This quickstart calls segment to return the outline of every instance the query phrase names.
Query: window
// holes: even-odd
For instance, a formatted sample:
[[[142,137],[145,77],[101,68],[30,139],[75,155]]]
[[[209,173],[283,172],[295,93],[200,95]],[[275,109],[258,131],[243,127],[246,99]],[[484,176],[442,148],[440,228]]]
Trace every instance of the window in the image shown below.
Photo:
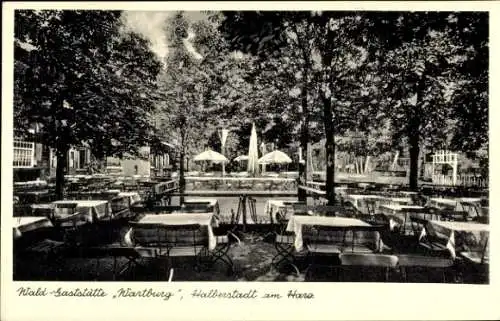
[[[35,145],[33,142],[19,141],[14,140],[13,167],[21,168],[32,167],[34,166],[34,159]]]

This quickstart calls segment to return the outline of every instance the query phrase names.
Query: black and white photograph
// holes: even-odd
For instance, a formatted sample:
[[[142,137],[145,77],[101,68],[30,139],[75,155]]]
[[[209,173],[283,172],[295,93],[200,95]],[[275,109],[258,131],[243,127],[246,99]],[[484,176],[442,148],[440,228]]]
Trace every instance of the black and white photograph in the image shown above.
[[[489,11],[449,11],[355,10],[166,10],[160,3],[155,10],[18,9],[14,10],[13,67],[13,93],[12,110],[12,200],[1,200],[12,203],[12,281],[148,282],[277,282],[490,284],[489,261],[489,28]]]

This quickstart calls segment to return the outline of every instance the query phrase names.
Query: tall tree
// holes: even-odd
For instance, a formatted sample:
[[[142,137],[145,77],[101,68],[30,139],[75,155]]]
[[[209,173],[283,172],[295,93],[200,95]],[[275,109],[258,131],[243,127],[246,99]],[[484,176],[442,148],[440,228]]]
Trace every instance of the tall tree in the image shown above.
[[[334,182],[335,160],[335,143],[334,136],[350,128],[356,115],[353,110],[354,102],[361,98],[364,85],[360,80],[373,65],[367,64],[367,55],[362,46],[370,40],[366,33],[367,20],[360,13],[332,12],[227,12],[225,21],[222,27],[235,48],[265,57],[284,54],[279,49],[290,49],[289,45],[293,44],[295,49],[299,54],[294,57],[297,65],[302,66],[302,83],[297,79],[298,86],[301,90],[302,112],[299,117],[302,127],[301,142],[306,143],[308,139],[307,129],[311,115],[307,97],[311,89],[308,85],[310,80],[314,85],[313,90],[317,91],[322,106],[321,110],[322,114],[321,119],[324,132],[327,163],[326,173],[327,197],[330,204],[335,203]]]
[[[468,13],[427,12],[413,13],[391,13],[378,20],[377,26],[386,30],[378,36],[384,41],[380,48],[382,66],[380,70],[384,75],[386,83],[384,87],[386,100],[381,106],[385,106],[387,114],[391,120],[395,137],[408,137],[410,160],[410,170],[409,183],[411,189],[416,189],[418,184],[418,162],[421,146],[425,144],[435,148],[450,148],[449,137],[453,136],[454,131],[460,133],[461,138],[455,142],[473,141],[463,134],[475,131],[484,132],[487,114],[487,105],[484,100],[487,81],[487,77],[481,77],[487,69],[487,23],[486,14]],[[468,90],[478,84],[482,89],[478,91]],[[467,119],[471,111],[475,112],[476,117]],[[477,63],[480,59],[484,61],[471,68],[471,64]],[[477,105],[471,101],[478,101]]]
[[[54,149],[57,156],[56,181],[56,194],[59,199],[63,197],[67,153],[70,147],[84,143],[90,146],[93,153],[99,157],[129,153],[136,154],[139,147],[149,143],[155,134],[149,116],[154,98],[151,92],[161,65],[149,50],[147,42],[136,34],[124,33],[121,28],[120,11],[42,10],[18,10],[15,14],[15,59],[24,67],[15,69],[16,96],[15,126],[24,130],[34,123],[42,125],[42,133],[37,139],[42,143]]]
[[[281,118],[292,124],[281,128],[296,128],[298,133],[299,141],[303,151],[303,159],[307,158],[306,152],[309,139],[309,127],[312,113],[310,103],[312,99],[314,89],[311,88],[313,68],[313,41],[314,26],[308,18],[309,12],[225,12],[226,18],[221,26],[223,32],[230,42],[233,48],[258,56],[261,60],[258,70],[261,74],[254,77],[261,80],[259,86],[272,90],[271,95],[266,95],[267,100],[275,98],[279,105],[274,111],[274,115],[285,116]],[[304,184],[306,180],[307,160],[304,165],[299,167],[299,180]],[[304,190],[299,189],[299,199],[305,200],[306,194]],[[272,109],[267,108],[266,112],[273,114]],[[283,125],[283,121],[278,121],[276,125]]]

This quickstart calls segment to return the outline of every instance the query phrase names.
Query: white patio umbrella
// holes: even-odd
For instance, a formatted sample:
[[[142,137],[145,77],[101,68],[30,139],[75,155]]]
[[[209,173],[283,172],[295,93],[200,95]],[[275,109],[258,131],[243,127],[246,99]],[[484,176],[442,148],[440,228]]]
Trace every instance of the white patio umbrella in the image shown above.
[[[291,158],[287,155],[279,150],[275,150],[275,151],[269,153],[261,157],[258,161],[259,164],[288,164],[292,162]]]
[[[219,153],[212,150],[207,150],[197,155],[192,159],[195,161],[210,161],[216,163],[223,163],[228,162],[228,159],[223,155]]]
[[[249,146],[248,159],[247,170],[251,175],[255,176],[258,172],[259,168],[258,163],[258,154],[257,135],[256,131],[255,124],[253,124],[252,127]]]

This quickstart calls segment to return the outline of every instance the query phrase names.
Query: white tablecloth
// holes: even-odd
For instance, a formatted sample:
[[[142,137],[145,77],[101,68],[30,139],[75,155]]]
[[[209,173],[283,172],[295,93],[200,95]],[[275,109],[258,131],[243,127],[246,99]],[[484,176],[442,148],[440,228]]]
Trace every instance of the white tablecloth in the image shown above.
[[[277,219],[276,214],[281,211],[282,213],[285,211],[287,212],[284,214],[292,213],[294,203],[300,203],[297,201],[281,200],[271,199],[266,202],[265,206],[264,211],[266,218],[272,216],[273,222],[276,223]]]
[[[168,226],[198,224],[207,228],[208,232],[208,246],[209,250],[215,249],[217,242],[216,238],[213,232],[212,227],[217,227],[218,225],[217,221],[214,218],[214,213],[173,213],[171,214],[145,215],[138,223],[153,224],[160,224]],[[134,246],[131,237],[132,229],[130,229],[125,236],[125,243],[130,246]]]
[[[218,200],[213,198],[191,198],[184,200],[184,203],[187,204],[195,203],[196,204],[205,203],[209,206],[215,206],[218,204]]]
[[[477,213],[481,211],[480,208],[481,199],[479,198],[432,198],[428,201],[428,205],[433,207],[450,209],[458,211],[464,211],[468,213],[470,217],[474,217],[483,213]],[[476,213],[475,206],[479,207]]]
[[[393,204],[408,205],[412,204],[413,200],[409,197],[393,197],[378,195],[349,194],[344,198],[344,202],[350,202],[353,206],[364,214],[368,214],[368,209],[366,205],[365,201],[370,200],[375,201],[375,205],[379,206],[383,204]]]
[[[489,234],[489,226],[490,225],[470,222],[438,221],[431,220],[422,231],[421,238],[427,235],[437,236],[446,239],[446,246],[453,258],[455,258],[457,252],[480,252],[484,251],[486,243],[488,242]]]
[[[121,192],[117,194],[119,195],[117,196],[125,197],[129,198],[130,202],[130,205],[141,202],[142,201],[141,197],[138,192]]]
[[[62,201],[58,201],[51,203],[55,206],[54,213],[55,218],[64,221],[71,218],[71,220],[75,219],[83,223],[93,223],[93,216],[97,219],[106,219],[112,217],[112,212],[111,205],[108,201],[104,200],[66,200]],[[67,206],[76,206],[75,212],[68,212],[64,207]],[[78,213],[76,215],[73,213]]]
[[[316,225],[338,227],[354,227],[359,226],[363,227],[371,225],[361,220],[352,218],[336,217],[314,216],[298,216],[292,215],[287,226],[286,230],[290,232],[294,232],[295,236],[295,240],[294,244],[296,251],[301,251],[303,248],[303,237],[302,232],[303,226],[311,226]]]
[[[458,202],[456,199],[442,198],[430,198],[428,202],[429,205],[432,206],[440,208],[445,207],[450,208],[456,208],[458,204]]]
[[[403,224],[406,220],[407,226],[410,221],[407,216],[413,211],[419,211],[424,209],[424,207],[415,205],[411,205],[389,204],[383,204],[378,207],[382,213],[389,216],[390,220],[390,227],[391,231],[394,227]]]
[[[13,229],[14,237],[17,238],[21,237],[23,233],[46,227],[51,227],[53,226],[50,220],[46,217],[13,217]]]

